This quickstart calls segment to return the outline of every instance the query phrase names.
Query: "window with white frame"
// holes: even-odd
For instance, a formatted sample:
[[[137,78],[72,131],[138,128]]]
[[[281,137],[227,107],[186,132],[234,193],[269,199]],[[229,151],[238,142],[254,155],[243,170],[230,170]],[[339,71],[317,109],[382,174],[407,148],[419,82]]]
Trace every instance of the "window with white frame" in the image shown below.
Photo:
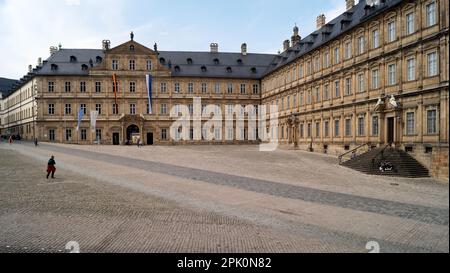
[[[135,93],[136,91],[136,82],[130,82],[129,85],[129,89],[130,93]]]
[[[413,135],[415,132],[415,113],[413,112],[407,112],[406,115],[406,134],[409,135]]]
[[[103,114],[102,113],[102,105],[100,104],[96,104],[95,107],[96,110],[99,115]]]
[[[346,42],[344,48],[344,58],[346,59],[350,59],[352,56],[352,45],[350,41],[348,42]]]
[[[335,137],[339,137],[340,135],[340,122],[339,120],[335,120],[334,123],[334,135]]]
[[[315,124],[316,134],[316,138],[319,138],[320,136],[320,122],[316,122]]]
[[[406,15],[406,35],[410,35],[414,33],[415,32],[414,19],[414,14],[415,13],[411,12]]]
[[[166,115],[167,113],[167,104],[164,104],[164,103],[160,105],[160,114],[162,115]]]
[[[379,31],[380,30],[376,29],[372,31],[372,48],[375,49],[379,47],[380,46],[379,39]]]
[[[320,87],[316,87],[315,90],[315,97],[316,101],[314,102],[320,102],[321,100]]]
[[[363,54],[365,51],[365,40],[364,36],[360,36],[358,39],[358,54]]]
[[[339,81],[335,81],[335,98],[339,98],[341,97],[340,90],[340,83]]]
[[[346,119],[345,122],[345,136],[351,136],[351,119]]]
[[[436,134],[437,132],[437,110],[435,109],[430,109],[432,110],[427,110],[427,133],[430,134]]]
[[[130,60],[129,63],[129,70],[135,70],[136,68],[136,64],[135,60]]]
[[[411,81],[415,80],[415,58],[409,58],[406,63],[407,73],[407,81]]]
[[[389,64],[388,67],[388,85],[395,85],[397,82],[396,68],[396,64]]]
[[[220,94],[221,90],[220,92],[220,83],[215,83],[214,87],[214,91],[216,94]]]
[[[325,84],[324,87],[324,100],[328,100],[330,99],[329,84]]]
[[[54,82],[48,82],[48,92],[53,93],[54,91],[54,86],[55,86]]]
[[[228,94],[232,94],[233,92],[233,84],[232,83],[228,83],[227,88],[227,92]]]
[[[372,74],[371,81],[372,89],[378,89],[379,87],[379,69],[373,69],[371,73]]]
[[[329,137],[329,121],[324,121],[324,136],[325,138]]]
[[[347,95],[351,95],[352,93],[352,87],[351,78],[346,78],[345,81],[345,93],[346,97]]]
[[[136,115],[136,104],[130,104],[130,115]]]
[[[205,94],[206,92],[207,94],[207,84],[206,83],[202,83],[201,86],[201,92]]]
[[[360,92],[360,93],[365,91],[365,77],[364,73],[360,73],[360,75],[359,73],[357,77],[358,79],[358,92]]]
[[[378,136],[379,134],[379,121],[378,116],[373,116],[372,119],[372,136]]]
[[[118,70],[119,68],[119,61],[117,60],[112,60],[112,70]]]
[[[55,104],[49,104],[48,107],[48,114],[50,115],[54,115],[55,113]]]
[[[246,84],[241,84],[240,87],[240,93],[242,94],[246,94]]]
[[[328,51],[327,50],[324,54],[324,68],[328,68],[330,65],[330,55]]]
[[[396,22],[394,21],[390,21],[387,26],[388,30],[388,41],[391,42],[395,41],[396,39]]]
[[[438,75],[438,67],[437,52],[432,52],[427,54],[427,63],[428,73],[427,73],[429,77]]]
[[[194,92],[194,84],[192,83],[188,83],[188,93],[191,94]]]
[[[253,94],[255,95],[259,94],[259,85],[257,84],[253,84]]]
[[[160,84],[160,92],[163,93],[167,93],[167,83],[163,82],[161,83]]]
[[[365,134],[365,118],[363,117],[359,117],[358,120],[358,136],[364,136]]]
[[[179,92],[180,94],[180,83],[175,83],[174,86],[174,92],[178,94]]]
[[[150,60],[147,60],[147,70],[150,71],[153,69],[152,60],[148,59]]]
[[[433,0],[433,2],[427,5],[426,6],[426,26],[428,27],[432,26],[436,24],[436,4]]]
[[[334,50],[334,64],[338,64],[340,61],[340,56],[339,51],[340,51],[339,47],[336,47]]]

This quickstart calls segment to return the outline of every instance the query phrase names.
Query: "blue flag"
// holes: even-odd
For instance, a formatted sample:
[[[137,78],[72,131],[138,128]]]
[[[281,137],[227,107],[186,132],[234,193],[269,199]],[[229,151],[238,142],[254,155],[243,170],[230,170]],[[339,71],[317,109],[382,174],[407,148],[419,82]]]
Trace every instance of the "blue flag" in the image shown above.
[[[150,75],[146,75],[146,82],[148,94],[149,104],[149,110],[148,108],[149,114],[153,114],[152,107],[152,76]]]
[[[84,116],[84,110],[80,105],[80,107],[78,111],[78,120],[77,131],[79,131],[81,122]]]

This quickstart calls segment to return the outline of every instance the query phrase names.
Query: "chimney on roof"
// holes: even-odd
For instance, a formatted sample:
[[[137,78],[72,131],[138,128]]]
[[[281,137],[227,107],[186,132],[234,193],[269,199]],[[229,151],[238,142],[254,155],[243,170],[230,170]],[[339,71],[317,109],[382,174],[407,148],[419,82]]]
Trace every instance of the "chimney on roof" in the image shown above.
[[[32,71],[32,65],[29,65],[28,68],[28,72],[31,73]]]
[[[351,9],[355,4],[355,0],[346,0],[346,9],[347,11]]]
[[[40,67],[42,66],[42,59],[43,58],[39,57],[37,62],[37,66]]]
[[[321,29],[326,23],[326,18],[324,14],[322,14],[318,16],[316,20],[317,30]]]
[[[241,54],[245,56],[247,55],[247,44],[245,43],[244,42],[241,46]]]
[[[102,43],[102,48],[105,52],[106,51],[110,49],[110,41],[108,40],[103,40]]]
[[[50,55],[54,55],[58,50],[58,48],[53,46],[51,46],[50,49]]]
[[[287,51],[290,47],[290,41],[289,40],[285,40],[283,43],[283,51]]]
[[[210,46],[210,52],[213,53],[218,53],[219,49],[219,47],[218,43],[211,43]]]

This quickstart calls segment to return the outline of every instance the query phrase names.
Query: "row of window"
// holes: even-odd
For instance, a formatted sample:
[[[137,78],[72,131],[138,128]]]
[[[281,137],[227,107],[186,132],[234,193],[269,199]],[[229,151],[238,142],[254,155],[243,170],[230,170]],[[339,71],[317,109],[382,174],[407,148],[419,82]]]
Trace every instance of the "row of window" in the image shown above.
[[[137,70],[137,67],[136,60],[129,60],[128,63],[128,69],[132,71]],[[112,62],[112,70],[119,70],[120,68],[120,64],[119,60],[115,59],[113,59]],[[154,70],[153,69],[153,63],[150,59],[146,61],[146,65],[145,69],[148,71]]]
[[[342,59],[341,54],[341,47],[339,46],[334,47],[331,51],[324,51],[322,62],[319,54],[311,60],[306,61],[304,66],[303,63],[293,67],[289,73],[284,73],[277,76],[268,83],[268,88],[272,89],[292,81],[311,75],[312,73],[320,71],[321,65],[325,68],[329,68],[332,64],[336,65],[341,63],[344,60],[352,59],[354,52],[354,46],[352,41],[346,41],[344,44],[344,55]],[[437,24],[436,13],[436,3],[433,2],[426,5],[426,28]],[[406,35],[411,35],[416,31],[415,20],[415,12],[413,11],[406,14],[405,22],[406,22],[405,31]],[[387,42],[393,42],[397,40],[397,24],[395,20],[392,20],[387,23]],[[371,31],[371,49],[376,49],[381,46],[380,39],[380,30],[376,28]],[[366,52],[366,37],[362,35],[356,39],[356,55],[360,55]]]
[[[178,94],[183,93],[182,83],[174,83],[174,93]],[[209,87],[207,83],[201,83],[199,91],[205,94],[209,92]],[[187,83],[186,88],[188,94],[193,94],[195,89],[194,83]],[[64,87],[64,92],[68,93],[72,92],[72,82],[65,82]],[[129,82],[128,90],[131,94],[136,92],[136,82]],[[87,85],[85,81],[80,82],[79,89],[80,93],[85,93],[87,89]],[[168,92],[167,83],[163,82],[160,85],[160,93],[164,94]],[[55,82],[51,81],[48,84],[48,93],[55,93]],[[95,82],[95,93],[102,93],[102,82]],[[221,84],[216,82],[213,86],[215,94],[221,94]],[[227,94],[233,94],[234,90],[234,84],[228,82],[227,86]],[[259,84],[252,84],[252,94],[256,95],[259,94]],[[247,84],[240,84],[240,94],[247,94]],[[113,92],[117,89],[117,85],[113,85]]]
[[[312,90],[305,92],[301,92],[298,96],[299,100],[297,102],[297,95],[289,96],[279,99],[274,102],[278,106],[281,111],[286,110],[291,108],[291,97],[294,102],[292,106],[296,107],[305,105],[305,98],[306,100],[306,105],[329,100],[333,98],[340,98],[344,96],[352,95],[355,88],[352,85],[354,80],[350,77],[344,78],[344,93],[341,92],[341,80],[336,80],[330,88],[330,84],[323,84],[323,91],[320,87],[316,87]],[[438,75],[438,63],[437,52],[432,52],[427,55],[427,73],[426,75],[430,77]],[[406,60],[406,81],[412,81],[416,80],[416,60],[414,56]],[[398,80],[397,65],[394,63],[387,66],[387,70],[386,85],[391,86],[396,85]],[[370,90],[375,90],[380,88],[380,69],[373,69],[370,73]],[[358,93],[365,92],[367,87],[366,76],[363,72],[356,75],[356,92]]]

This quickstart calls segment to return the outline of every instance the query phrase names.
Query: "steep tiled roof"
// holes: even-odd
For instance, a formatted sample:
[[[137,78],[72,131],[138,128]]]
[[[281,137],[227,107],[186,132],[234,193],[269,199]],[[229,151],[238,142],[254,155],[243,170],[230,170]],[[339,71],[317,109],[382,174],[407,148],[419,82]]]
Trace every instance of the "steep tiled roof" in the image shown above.
[[[17,80],[10,79],[4,78],[0,78],[0,94],[4,97],[8,96],[12,89],[13,84],[17,82]]]

